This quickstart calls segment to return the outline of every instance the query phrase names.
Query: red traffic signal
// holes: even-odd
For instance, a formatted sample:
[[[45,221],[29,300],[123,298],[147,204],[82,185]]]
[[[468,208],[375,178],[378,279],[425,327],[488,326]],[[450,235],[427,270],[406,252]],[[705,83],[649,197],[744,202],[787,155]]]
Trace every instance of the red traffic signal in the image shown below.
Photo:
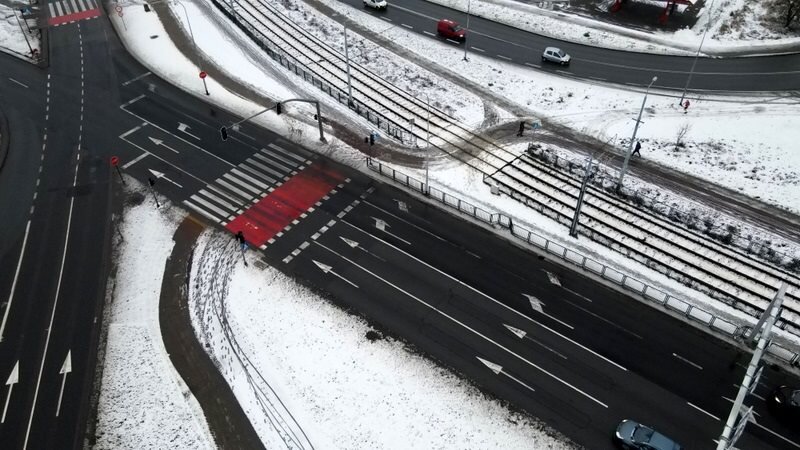
[[[227,128],[224,126],[223,125],[220,129],[221,139],[225,142],[228,138]]]
[[[279,116],[282,112],[282,106],[280,102],[279,102],[277,103],[276,104],[276,112]]]

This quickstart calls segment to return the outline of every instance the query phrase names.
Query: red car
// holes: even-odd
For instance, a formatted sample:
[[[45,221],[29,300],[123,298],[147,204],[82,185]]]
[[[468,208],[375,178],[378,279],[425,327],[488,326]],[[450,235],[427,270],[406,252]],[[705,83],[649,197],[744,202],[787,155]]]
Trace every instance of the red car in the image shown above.
[[[437,31],[438,35],[448,39],[454,40],[459,42],[463,42],[466,37],[466,30],[458,25],[459,24],[451,20],[443,19],[438,21],[437,27]]]

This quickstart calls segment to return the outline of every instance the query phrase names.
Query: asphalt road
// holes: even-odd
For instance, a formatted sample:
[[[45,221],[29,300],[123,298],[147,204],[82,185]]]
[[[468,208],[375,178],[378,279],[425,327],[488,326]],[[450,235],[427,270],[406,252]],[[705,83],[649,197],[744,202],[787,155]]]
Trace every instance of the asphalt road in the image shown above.
[[[449,43],[461,51],[466,44],[469,53],[476,54],[568,76],[626,85],[647,86],[654,75],[658,77],[655,87],[683,90],[695,58],[620,51],[581,45],[545,37],[474,16],[469,18],[469,30],[465,44]],[[741,92],[760,91],[776,92],[800,89],[800,54],[713,58],[699,57],[689,87],[693,91]],[[466,27],[467,14],[421,0],[406,0],[402,2],[392,2],[386,11],[365,10],[389,23],[436,39],[436,22],[440,19],[451,19]],[[548,46],[557,46],[572,56],[571,66],[565,67],[541,62],[542,51]],[[356,8],[363,8],[362,0],[339,0]]]
[[[0,376],[4,382],[2,394],[5,413],[0,429],[0,440],[5,448],[76,448],[82,446],[94,373],[100,305],[104,299],[109,247],[110,173],[107,162],[94,150],[107,144],[98,107],[100,102],[86,100],[100,98],[105,69],[96,62],[104,60],[104,23],[98,21],[50,29],[50,67],[45,71],[26,66],[3,55],[3,79],[13,78],[16,82],[2,82],[4,107],[9,117],[11,140],[9,159],[0,177],[3,210],[6,214],[0,247],[3,267],[0,290],[4,303],[4,326],[0,346]]]
[[[627,417],[650,423],[692,448],[711,448],[744,369],[735,349],[611,289],[519,248],[491,233],[408,197],[402,192],[302,149],[270,132],[246,125],[227,142],[219,141],[218,128],[237,119],[179,91],[153,75],[126,55],[103,19],[53,29],[51,68],[37,75],[19,64],[1,64],[0,76],[24,79],[32,91],[4,82],[0,91],[14,131],[10,159],[0,177],[0,187],[12,186],[16,195],[0,192],[10,231],[0,237],[0,296],[13,299],[0,346],[0,376],[5,382],[19,360],[19,380],[12,389],[0,385],[0,402],[9,399],[8,415],[0,426],[2,448],[38,448],[75,448],[82,443],[94,359],[97,307],[105,286],[111,171],[107,163],[111,155],[119,156],[122,170],[141,181],[155,180],[155,193],[219,225],[237,218],[252,200],[313,164],[342,175],[347,180],[265,249],[267,261],[330,295],[332,300],[363,315],[491,394],[533,414],[587,448],[607,448],[615,424]],[[761,424],[747,428],[743,448],[799,448],[799,432],[777,422],[764,409],[763,399],[775,384],[799,382],[781,371],[767,369],[752,400]],[[65,377],[59,373],[69,353],[73,370]]]

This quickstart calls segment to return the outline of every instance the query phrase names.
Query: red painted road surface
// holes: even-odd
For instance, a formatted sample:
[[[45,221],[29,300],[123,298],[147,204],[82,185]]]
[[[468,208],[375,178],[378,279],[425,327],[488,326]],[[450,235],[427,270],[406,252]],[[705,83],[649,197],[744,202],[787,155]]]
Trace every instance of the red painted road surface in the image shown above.
[[[54,17],[48,18],[48,24],[52,26],[54,25],[58,25],[70,22],[97,17],[101,15],[100,9],[95,9],[87,10],[72,14],[65,15]]]
[[[254,246],[259,247],[267,242],[303,213],[307,211],[345,179],[344,175],[315,161],[312,165],[301,171],[226,225],[226,228],[235,234],[242,230],[247,242]]]

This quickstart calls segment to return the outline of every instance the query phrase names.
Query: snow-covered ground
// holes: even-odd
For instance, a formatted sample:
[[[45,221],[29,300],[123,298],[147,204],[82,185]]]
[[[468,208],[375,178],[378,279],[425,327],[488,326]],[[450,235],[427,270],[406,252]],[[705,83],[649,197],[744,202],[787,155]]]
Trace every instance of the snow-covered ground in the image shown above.
[[[695,26],[672,32],[649,32],[599,21],[571,12],[569,6],[558,7],[554,10],[543,8],[512,0],[432,0],[431,1],[466,13],[468,6],[471,14],[500,22],[528,31],[562,40],[600,47],[651,53],[676,54],[695,54],[702,40],[702,53],[720,55],[745,51],[749,53],[784,51],[796,51],[800,43],[800,33],[782,27],[782,21],[775,18],[777,1],[756,2],[745,0],[707,0],[697,15]],[[707,31],[707,36],[703,42],[703,35]]]
[[[523,417],[515,426],[508,420],[518,418],[491,402],[483,401],[473,389],[450,375],[440,373],[425,360],[406,353],[400,344],[385,338],[372,343],[365,339],[369,326],[345,314],[270,269],[243,268],[232,259],[231,278],[194,313],[200,330],[218,328],[213,302],[225,302],[225,324],[239,343],[234,347],[219,333],[202,334],[212,345],[236,393],[265,442],[282,443],[269,421],[282,417],[284,425],[296,431],[281,411],[290,413],[311,441],[335,448],[370,447],[396,448],[395,442],[374,433],[372,427],[391,422],[389,429],[403,429],[422,447],[514,447],[525,439],[537,439],[541,448],[563,448]],[[800,123],[789,102],[776,101],[767,107],[758,100],[704,98],[695,102],[686,116],[676,108],[674,97],[661,97],[652,91],[645,125],[639,131],[646,144],[642,157],[657,159],[656,149],[665,154],[658,162],[704,172],[707,179],[736,188],[797,211],[798,186],[797,179],[798,157],[790,145],[800,137]],[[492,93],[517,102],[539,116],[555,119],[594,135],[619,140],[627,136],[641,100],[641,92],[582,83],[536,72],[472,55],[470,63],[461,62],[461,51],[381,22],[385,37],[476,83]],[[478,175],[456,165],[431,166],[433,183],[471,201],[511,215],[521,224],[676,295],[732,319],[745,323],[748,318],[594,243],[567,240],[565,227],[543,218],[510,199],[491,196]],[[128,33],[118,26],[130,49],[152,70],[197,96],[203,93],[197,78],[198,69],[178,53],[153,15],[132,7],[124,12]],[[229,33],[217,33],[206,7],[186,4],[199,47],[221,67],[236,67],[233,77],[280,97],[292,90],[268,75]],[[356,424],[344,422],[356,412],[338,403],[348,398],[354,382],[359,388],[367,382],[381,398],[358,400],[380,410],[370,410],[371,423]],[[362,170],[361,153],[332,138],[326,146],[304,137],[304,144]],[[210,99],[246,117],[262,107],[224,91],[223,87],[209,79]],[[438,411],[458,406],[460,423],[414,420],[415,425],[396,423],[421,412],[404,409],[419,403]],[[262,115],[257,121],[291,138],[295,124],[289,116]],[[382,380],[391,379],[408,363],[421,378],[388,390]],[[685,141],[688,149],[668,156],[669,146],[684,121],[693,120]],[[225,257],[224,245],[209,234],[203,243],[207,258]],[[416,65],[418,85],[408,84],[411,91],[439,81],[435,74]],[[439,432],[417,428],[427,422],[467,441],[436,441]],[[462,98],[445,90],[430,89],[431,101],[447,104]],[[783,184],[748,178],[756,165],[764,176],[783,178]],[[399,77],[409,64],[395,58],[391,73],[381,75]],[[386,363],[386,373],[364,375],[376,359]],[[343,13],[362,21],[377,20],[335,3]],[[330,42],[338,42],[339,31],[328,25],[320,35]],[[481,121],[479,115],[471,113],[461,118],[475,126]],[[383,52],[362,41],[364,55]],[[315,330],[296,317],[315,317]],[[162,231],[168,241],[174,224]],[[284,402],[283,410],[274,406],[276,397]],[[322,97],[326,108],[340,108]],[[332,342],[348,349],[340,354]],[[723,125],[730,136],[718,136]],[[746,133],[745,129],[775,131]],[[246,364],[235,353],[251,359]],[[171,376],[164,367],[160,377]],[[188,439],[201,440],[202,432]],[[424,393],[424,401],[411,396]],[[303,347],[305,352],[285,350]],[[255,320],[266,316],[277,320]],[[313,129],[302,136],[314,136]]]
[[[267,448],[290,447],[309,447],[291,444],[310,441],[315,448],[328,449],[438,449],[442,448],[565,449],[574,447],[533,419],[511,411],[497,401],[487,399],[479,390],[423,357],[410,353],[405,344],[382,336],[361,319],[341,310],[271,267],[259,268],[253,263],[254,255],[248,255],[251,265],[244,267],[237,246],[228,234],[215,230],[203,234],[195,252],[189,304],[196,330],[207,344]]]
[[[114,260],[116,264],[116,275],[109,284],[109,298],[104,319],[108,327],[98,407],[95,449],[154,449],[158,448],[203,449],[213,448],[213,441],[201,409],[170,361],[161,337],[158,308],[165,262],[173,247],[172,235],[184,213],[164,205],[158,210],[151,198],[147,195],[144,202],[126,210],[120,229],[123,239],[115,242]],[[135,180],[129,179],[130,186]]]
[[[39,35],[35,29],[28,33],[28,27],[26,27],[20,13],[20,8],[29,6],[29,2],[11,2],[13,7],[4,4],[0,4],[0,50],[19,57],[28,58],[31,56],[31,49],[39,50],[40,46]]]

